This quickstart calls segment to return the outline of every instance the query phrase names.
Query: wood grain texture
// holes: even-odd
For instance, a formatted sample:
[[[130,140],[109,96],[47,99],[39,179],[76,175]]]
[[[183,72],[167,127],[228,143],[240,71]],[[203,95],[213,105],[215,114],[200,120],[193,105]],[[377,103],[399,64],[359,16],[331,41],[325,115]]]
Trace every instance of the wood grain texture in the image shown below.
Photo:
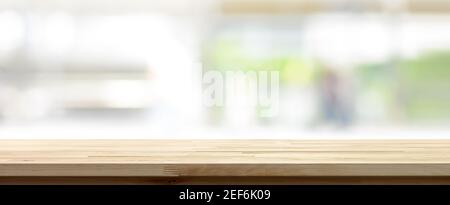
[[[394,177],[370,177],[372,176],[358,177],[272,177],[268,176],[250,177],[239,176],[221,177],[119,177],[53,177],[0,177],[0,185],[450,185],[450,177],[404,177],[400,176]]]
[[[47,176],[58,177],[176,177],[359,177],[393,177],[397,176],[406,177],[450,177],[450,140],[344,140],[328,141],[306,140],[0,140],[0,177],[43,177]]]

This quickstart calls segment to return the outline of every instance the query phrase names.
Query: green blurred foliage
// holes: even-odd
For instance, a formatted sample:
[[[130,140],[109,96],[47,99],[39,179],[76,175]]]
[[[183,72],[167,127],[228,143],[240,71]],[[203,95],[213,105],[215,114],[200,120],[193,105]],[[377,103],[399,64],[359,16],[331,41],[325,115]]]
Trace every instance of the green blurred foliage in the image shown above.
[[[224,70],[231,70],[254,71],[262,70],[279,71],[280,73],[280,83],[283,85],[295,85],[299,86],[312,84],[317,74],[314,61],[305,57],[290,55],[279,55],[275,54],[268,57],[255,57],[249,55],[245,48],[242,47],[238,40],[227,39],[223,39],[217,41],[213,47],[208,53],[206,57],[210,63],[207,69]]]
[[[423,55],[413,59],[408,59],[400,62],[398,68],[400,84],[404,89],[403,93],[406,99],[404,104],[406,113],[411,119],[446,119],[450,118],[450,51],[435,51]]]
[[[436,51],[434,52],[430,52],[416,58],[411,59],[407,59],[400,62],[398,66],[399,73],[401,74],[402,79],[408,82],[413,84],[420,83],[434,84],[437,82],[450,81],[450,51]]]
[[[385,97],[384,101],[391,107],[398,109],[411,121],[434,120],[450,120],[450,51],[435,51],[433,52],[425,53],[414,58],[406,59],[397,59],[393,64],[384,64],[380,63],[366,64],[358,67],[356,71],[358,77],[363,91],[372,90],[381,93]]]

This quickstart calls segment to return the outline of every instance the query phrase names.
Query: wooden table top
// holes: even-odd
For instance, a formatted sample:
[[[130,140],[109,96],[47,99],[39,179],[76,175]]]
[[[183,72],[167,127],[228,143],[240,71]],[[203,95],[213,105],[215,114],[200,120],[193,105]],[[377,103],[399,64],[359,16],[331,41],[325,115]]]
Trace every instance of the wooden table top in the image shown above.
[[[317,140],[0,140],[0,176],[14,177],[19,176],[140,176],[163,177],[186,176],[300,176],[304,177],[313,176],[450,176],[450,140]]]

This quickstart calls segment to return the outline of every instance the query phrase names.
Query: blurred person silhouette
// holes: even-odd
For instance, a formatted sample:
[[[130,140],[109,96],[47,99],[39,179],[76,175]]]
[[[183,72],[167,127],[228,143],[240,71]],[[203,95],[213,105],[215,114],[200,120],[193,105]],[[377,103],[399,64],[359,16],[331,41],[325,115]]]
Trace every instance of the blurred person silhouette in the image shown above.
[[[322,71],[318,81],[320,109],[320,116],[323,123],[335,125],[342,127],[346,127],[350,125],[353,119],[353,96],[351,79],[346,77],[337,71],[329,68],[325,67]]]

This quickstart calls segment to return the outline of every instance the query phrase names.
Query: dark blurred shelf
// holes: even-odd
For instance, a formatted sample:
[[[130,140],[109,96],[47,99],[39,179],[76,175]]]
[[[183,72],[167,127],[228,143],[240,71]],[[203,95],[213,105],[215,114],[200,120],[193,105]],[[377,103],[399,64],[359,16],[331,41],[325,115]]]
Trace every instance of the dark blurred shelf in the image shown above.
[[[383,12],[391,9],[403,11],[410,13],[446,14],[450,14],[450,1],[434,0],[429,1],[423,0],[411,0],[405,1],[405,4],[398,8],[387,8],[387,6],[383,4],[383,1],[363,0],[331,1],[323,0],[325,1],[301,0],[262,0],[264,1],[252,0],[243,1],[235,0],[224,0],[220,7],[225,14],[266,14],[270,15],[295,14],[301,14],[301,15],[325,12],[334,12],[338,11],[345,12]]]

